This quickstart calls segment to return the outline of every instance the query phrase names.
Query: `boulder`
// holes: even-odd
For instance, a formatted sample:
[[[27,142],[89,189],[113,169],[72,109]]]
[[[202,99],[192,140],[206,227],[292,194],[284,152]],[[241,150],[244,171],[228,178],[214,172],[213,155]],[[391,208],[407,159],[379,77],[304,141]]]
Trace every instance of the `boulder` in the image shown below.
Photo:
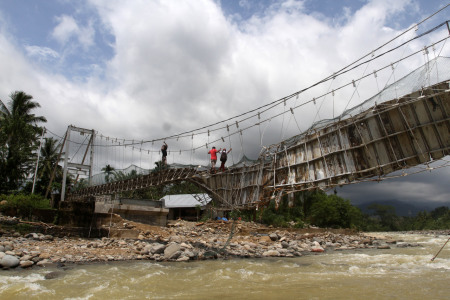
[[[259,243],[263,243],[272,242],[272,239],[268,236],[261,236],[259,239]]]
[[[164,253],[164,258],[167,259],[175,259],[177,254],[177,252],[179,257],[179,252],[181,248],[180,244],[174,243],[165,248]]]
[[[318,253],[323,252],[325,251],[322,247],[318,246],[320,247],[313,247],[311,250],[311,252],[320,252]]]
[[[36,265],[42,267],[46,267],[52,265],[52,262],[47,259],[43,259],[45,260],[42,260],[36,263]]]
[[[29,255],[27,254],[23,256],[20,258],[20,261],[25,261],[30,260],[33,258]]]
[[[42,238],[42,240],[51,241],[55,240],[53,239],[55,238],[51,235],[43,235]]]
[[[20,261],[20,267],[23,268],[28,268],[32,266],[33,266],[34,263],[32,261],[28,260],[22,260],[24,261]]]
[[[20,265],[20,261],[17,257],[10,255],[6,255],[1,259],[0,264],[1,266],[5,268],[14,268]]]
[[[40,259],[49,259],[51,256],[51,254],[49,253],[41,253],[39,256]]]
[[[54,279],[60,277],[64,275],[63,272],[59,271],[52,271],[54,272],[50,272],[45,275],[44,278],[48,280],[49,279]]]
[[[181,255],[183,256],[180,256],[177,260],[178,262],[185,261],[189,261],[190,258],[187,256]]]
[[[263,254],[262,255],[266,257],[270,256],[272,257],[276,256],[280,256],[280,253],[276,250],[270,250],[263,252]]]
[[[166,247],[164,244],[156,243],[152,245],[150,252],[153,254],[159,254],[164,253],[164,251]]]
[[[25,238],[33,239],[35,240],[39,240],[39,237],[37,233],[30,233],[26,235],[25,234]]]
[[[190,258],[194,258],[196,255],[194,252],[190,251],[185,251],[184,255]]]
[[[376,249],[390,249],[392,248],[388,245],[381,245],[376,247],[378,248]]]

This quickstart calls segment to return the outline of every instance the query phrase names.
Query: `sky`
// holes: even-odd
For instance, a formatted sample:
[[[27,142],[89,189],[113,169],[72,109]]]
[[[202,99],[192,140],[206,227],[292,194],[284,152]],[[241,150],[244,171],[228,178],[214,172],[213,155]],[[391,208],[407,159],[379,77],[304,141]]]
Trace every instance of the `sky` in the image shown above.
[[[42,107],[35,113],[47,117],[48,134],[57,138],[63,136],[68,125],[95,130],[101,138],[97,143],[106,145],[124,140],[133,142],[126,153],[123,147],[103,147],[96,154],[104,160],[97,163],[98,170],[108,162],[118,169],[126,166],[127,160],[144,168],[151,168],[159,158],[158,150],[163,139],[169,143],[169,163],[208,164],[207,148],[228,134],[215,125],[188,137],[167,138],[224,120],[237,132],[255,120],[242,121],[234,117],[302,90],[367,54],[450,3],[443,0],[303,0],[256,1],[250,0],[190,0],[168,1],[146,0],[39,0],[0,0],[0,99],[6,104],[12,91],[20,90],[32,95]],[[234,149],[230,154],[233,162],[245,155],[256,160],[262,148],[299,133],[320,119],[336,117],[347,108],[361,103],[391,82],[392,75],[381,73],[362,85],[355,97],[350,89],[320,99],[317,104],[301,106],[292,117],[286,113],[276,118],[272,116],[329,91],[345,81],[357,78],[446,36],[447,28],[442,28],[410,44],[399,53],[394,54],[369,67],[370,71],[358,68],[356,73],[310,89],[285,105],[281,105],[261,116],[271,120],[215,145]],[[380,183],[357,184],[338,189],[339,195],[356,202],[383,199],[396,199],[411,203],[425,201],[438,204],[450,202],[449,169],[445,168]],[[404,41],[450,19],[450,8],[448,7],[404,36]],[[400,78],[425,63],[424,54],[396,67],[395,78]],[[438,54],[450,57],[450,46],[439,45],[430,50],[431,59]]]

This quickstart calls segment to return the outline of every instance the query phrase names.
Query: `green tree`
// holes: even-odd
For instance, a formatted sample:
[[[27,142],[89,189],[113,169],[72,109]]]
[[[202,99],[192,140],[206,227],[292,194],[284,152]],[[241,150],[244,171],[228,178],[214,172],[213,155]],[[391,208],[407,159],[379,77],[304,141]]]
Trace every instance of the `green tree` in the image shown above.
[[[40,123],[46,122],[46,118],[42,116],[36,116],[32,111],[40,107],[38,102],[32,101],[33,97],[21,91],[16,91],[10,95],[10,100],[7,106],[2,102],[0,106],[0,188],[0,192],[7,192],[18,189],[33,170],[36,151],[39,141],[39,137],[42,133],[42,128],[37,125]]]
[[[359,209],[351,205],[349,200],[344,199],[334,194],[328,196],[324,191],[319,190],[315,191],[311,191],[295,193],[291,199],[291,204],[290,206],[288,196],[283,197],[280,202],[278,209],[275,209],[275,204],[273,200],[269,203],[268,207],[264,208],[262,213],[260,213],[261,221],[266,224],[284,227],[288,226],[303,227],[305,223],[316,225],[322,227],[347,228],[357,228],[359,229],[363,227],[363,215]]]
[[[109,164],[108,164],[103,168],[100,170],[103,171],[106,175],[105,174],[105,179],[106,183],[109,183],[110,181],[110,177],[112,173],[113,175],[113,171],[116,169],[113,167]]]
[[[88,187],[89,185],[88,181],[84,178],[81,178],[81,179],[77,181],[74,185],[73,190],[74,188],[74,191],[80,190]]]
[[[161,171],[167,167],[162,161],[156,161],[155,163],[156,167],[152,170],[153,173],[157,173],[157,172]]]
[[[362,215],[359,209],[351,205],[349,200],[344,199],[336,195],[319,194],[320,200],[313,203],[311,207],[311,214],[309,217],[310,222],[315,225],[322,227],[345,228],[352,228],[359,227],[361,218],[362,220]]]
[[[36,173],[35,190],[35,194],[45,195],[53,173],[54,171],[54,176],[52,182],[50,191],[61,190],[63,175],[63,170],[62,166],[58,165],[59,161],[58,160],[59,155],[60,147],[61,146],[56,139],[52,138],[45,138],[42,146],[40,152],[40,156],[37,174]],[[24,190],[31,192],[32,190],[32,182],[29,182]],[[67,176],[67,183],[70,187],[72,180],[71,176]]]
[[[450,211],[449,207],[445,207],[443,206],[437,208],[430,213],[431,217],[435,220],[434,228],[432,229],[450,229]]]
[[[41,156],[38,169],[37,176],[35,191],[36,193],[40,193],[44,195],[49,184],[53,172],[55,169],[55,172],[51,188],[51,190],[60,189],[63,176],[63,169],[59,164],[58,158],[60,150],[60,145],[56,139],[52,138],[45,138],[44,144],[41,148],[40,155]]]

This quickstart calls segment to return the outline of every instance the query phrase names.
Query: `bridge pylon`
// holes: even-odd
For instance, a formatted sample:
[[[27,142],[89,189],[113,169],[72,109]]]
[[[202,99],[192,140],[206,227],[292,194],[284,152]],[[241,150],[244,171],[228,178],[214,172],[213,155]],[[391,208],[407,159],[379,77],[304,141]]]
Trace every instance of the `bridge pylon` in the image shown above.
[[[65,200],[66,183],[67,175],[68,173],[77,175],[76,180],[78,180],[78,176],[88,176],[89,180],[89,185],[91,185],[92,175],[94,156],[94,147],[95,133],[94,129],[86,129],[73,126],[69,125],[66,132],[66,138],[65,147],[63,180],[62,184],[61,197],[61,201]],[[85,148],[85,151],[82,160],[78,163],[74,161],[74,157],[70,158],[70,145],[71,141],[70,137],[72,132],[77,132],[81,135],[88,135],[89,141]],[[86,158],[88,151],[90,154],[89,160],[86,164]]]

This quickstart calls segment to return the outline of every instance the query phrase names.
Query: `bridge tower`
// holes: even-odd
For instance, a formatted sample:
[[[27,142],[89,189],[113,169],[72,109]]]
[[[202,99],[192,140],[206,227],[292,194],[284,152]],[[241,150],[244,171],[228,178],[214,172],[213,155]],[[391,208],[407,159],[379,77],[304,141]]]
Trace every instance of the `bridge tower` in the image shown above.
[[[61,201],[65,200],[66,181],[68,173],[72,174],[76,174],[76,181],[80,175],[89,177],[89,185],[91,185],[92,175],[94,156],[94,149],[95,131],[92,129],[86,129],[73,126],[69,124],[66,134],[66,138],[65,147],[63,180],[62,184],[61,197]],[[70,154],[71,132],[77,132],[81,135],[88,135],[89,141],[86,145],[80,145],[79,150],[85,146],[84,153],[82,160],[78,163],[74,161],[75,155],[70,159]],[[89,160],[86,164],[86,158],[88,151],[90,154]]]

